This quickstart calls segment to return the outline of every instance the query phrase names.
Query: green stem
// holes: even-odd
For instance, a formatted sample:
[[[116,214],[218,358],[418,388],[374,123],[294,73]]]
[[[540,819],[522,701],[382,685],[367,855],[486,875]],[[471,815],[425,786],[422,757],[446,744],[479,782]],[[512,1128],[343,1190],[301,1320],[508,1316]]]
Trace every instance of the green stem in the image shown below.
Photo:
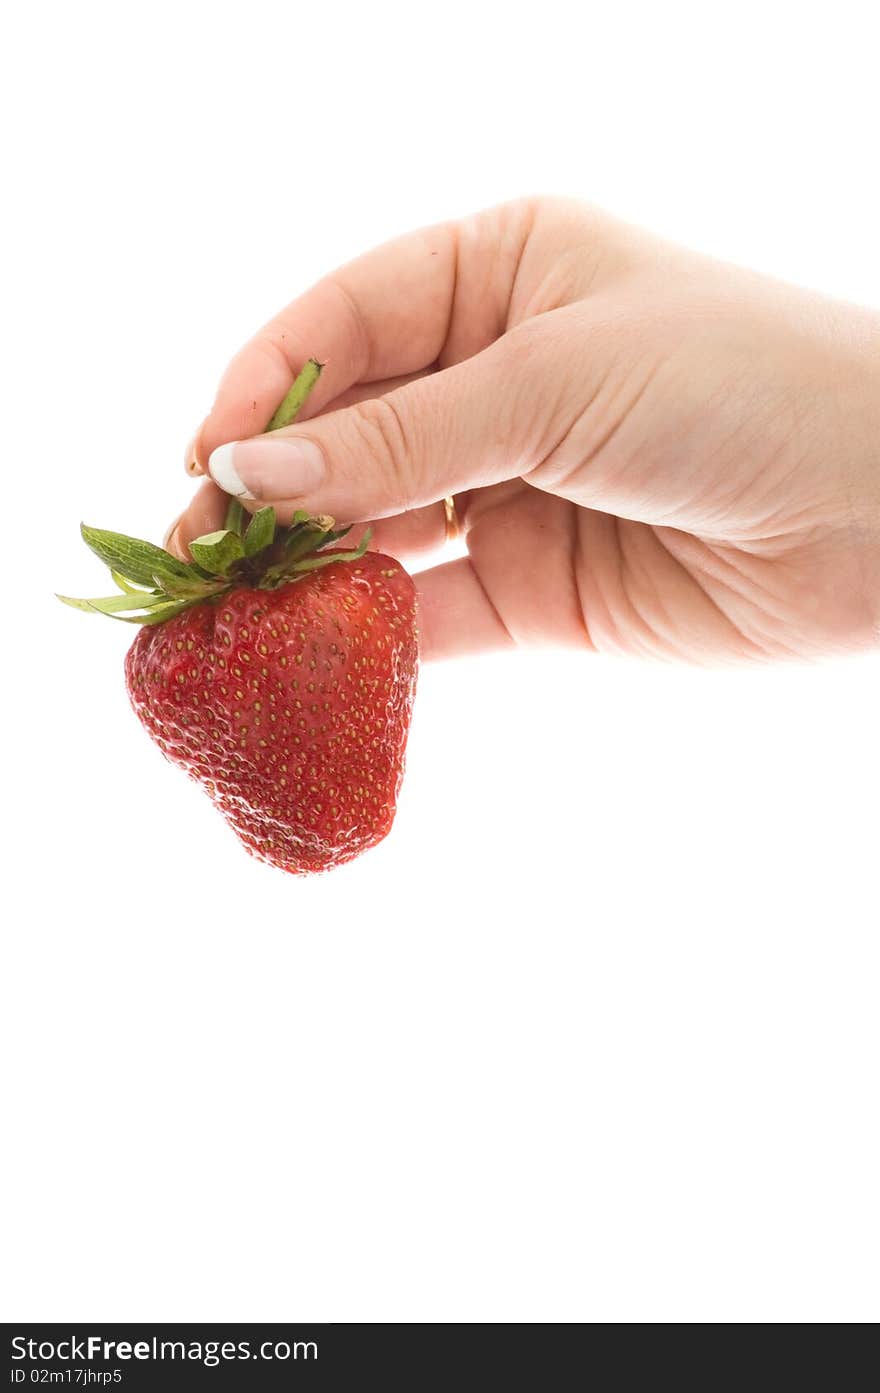
[[[268,433],[291,424],[303,406],[321,374],[323,365],[315,359],[309,359],[300,372],[272,417],[266,429]],[[231,498],[227,509],[224,528],[243,537],[246,522],[250,519],[237,498]]]
[[[224,525],[224,529],[235,533],[240,537],[244,536],[245,522],[247,516],[243,507],[237,498],[231,496],[227,509]]]
[[[272,417],[266,429],[269,432],[285,427],[292,422],[306,401],[321,373],[323,365],[314,359],[309,359],[300,372],[278,408]]]

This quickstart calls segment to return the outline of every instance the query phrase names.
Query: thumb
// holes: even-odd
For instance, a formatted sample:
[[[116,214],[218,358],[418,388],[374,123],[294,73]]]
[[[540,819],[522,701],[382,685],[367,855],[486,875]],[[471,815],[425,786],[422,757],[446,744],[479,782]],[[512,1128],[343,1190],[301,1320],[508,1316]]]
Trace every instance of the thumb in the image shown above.
[[[281,520],[298,508],[327,513],[346,523],[392,515],[436,502],[449,494],[515,477],[536,463],[529,457],[536,440],[536,400],[541,401],[540,377],[553,370],[543,359],[533,326],[525,323],[467,361],[409,383],[391,392],[266,435],[220,445],[209,457],[208,469],[215,482],[227,493],[263,504],[273,504]]]

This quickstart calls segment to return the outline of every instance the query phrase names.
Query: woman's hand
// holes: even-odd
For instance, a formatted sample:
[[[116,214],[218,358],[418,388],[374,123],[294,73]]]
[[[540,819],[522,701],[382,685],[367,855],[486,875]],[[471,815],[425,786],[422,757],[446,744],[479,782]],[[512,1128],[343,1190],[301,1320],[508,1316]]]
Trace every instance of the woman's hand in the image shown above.
[[[191,471],[212,474],[177,524],[168,545],[182,554],[192,537],[221,526],[229,492],[252,510],[271,502],[282,519],[301,506],[349,522],[373,521],[374,546],[408,561],[441,544],[446,532],[443,496],[455,494],[469,555],[418,574],[423,648],[427,658],[539,642],[702,661],[836,653],[868,648],[880,639],[880,321],[876,316],[671,246],[579,204],[537,198],[405,236],[336,271],[279,314],[233,360],[187,458]],[[304,361],[314,355],[327,366],[298,424],[268,436],[260,434]]]

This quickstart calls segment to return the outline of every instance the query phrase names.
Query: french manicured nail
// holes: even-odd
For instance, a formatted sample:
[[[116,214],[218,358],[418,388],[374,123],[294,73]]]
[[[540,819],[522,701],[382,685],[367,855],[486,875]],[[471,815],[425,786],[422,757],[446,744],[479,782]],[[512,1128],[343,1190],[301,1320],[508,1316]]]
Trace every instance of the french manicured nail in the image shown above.
[[[208,466],[210,474],[219,487],[231,495],[243,498],[268,500],[294,498],[306,495],[319,486],[324,476],[324,461],[320,449],[314,442],[304,439],[275,440],[258,438],[253,440],[233,442],[220,446],[211,453]]]
[[[192,477],[204,472],[197,458],[195,448],[199,436],[194,436],[187,447],[184,458],[186,472]]]
[[[167,550],[182,520],[183,514],[181,513],[172,521],[165,534],[162,541],[162,547]]]

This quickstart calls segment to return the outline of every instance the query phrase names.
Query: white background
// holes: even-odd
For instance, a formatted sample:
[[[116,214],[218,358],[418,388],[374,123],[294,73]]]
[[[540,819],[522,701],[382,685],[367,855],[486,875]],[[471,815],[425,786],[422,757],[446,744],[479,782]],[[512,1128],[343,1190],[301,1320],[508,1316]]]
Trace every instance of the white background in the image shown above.
[[[697,247],[839,295],[880,305],[876,49],[864,6],[757,5],[205,4],[22,6],[2,37],[5,549],[3,798],[5,813],[3,1313],[4,1319],[867,1320],[877,1317],[879,959],[877,898],[880,660],[717,673],[552,655],[464,662],[423,671],[399,820],[384,846],[327,878],[296,881],[250,861],[200,792],[161,759],[127,707],[121,667],[131,630],[61,608],[50,592],[101,593],[101,570],[77,538],[79,519],[157,539],[190,493],[181,457],[227,359],[258,324],[326,269],[394,233],[529,191],[580,195]]]

